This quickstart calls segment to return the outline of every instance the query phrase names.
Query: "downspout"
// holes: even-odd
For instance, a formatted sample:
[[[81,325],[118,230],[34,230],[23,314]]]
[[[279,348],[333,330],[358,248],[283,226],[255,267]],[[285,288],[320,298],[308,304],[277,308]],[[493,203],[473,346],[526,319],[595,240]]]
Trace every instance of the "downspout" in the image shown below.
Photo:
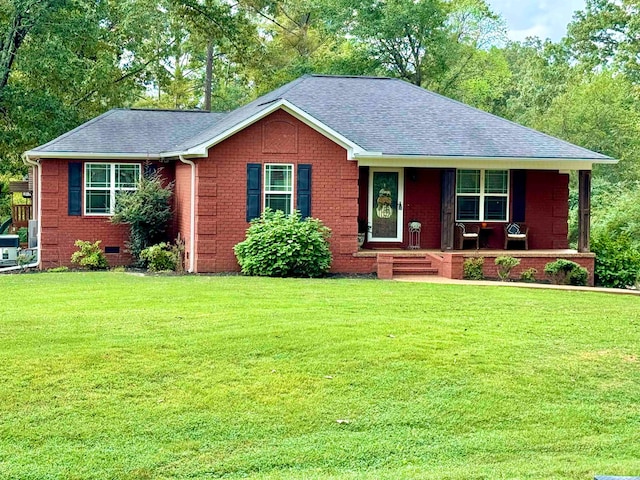
[[[37,192],[36,196],[37,202],[37,215],[38,229],[37,238],[36,257],[35,261],[27,265],[7,267],[0,269],[0,273],[31,268],[36,268],[40,266],[41,234],[41,179],[42,177],[40,160],[32,160],[28,155],[24,154],[22,157],[23,163],[28,166],[36,168],[37,173]]]
[[[189,266],[188,273],[194,273],[195,251],[195,200],[196,172],[196,166],[193,161],[185,159],[183,155],[179,155],[179,160],[182,162],[191,166],[191,178],[190,201],[190,229],[189,262]]]

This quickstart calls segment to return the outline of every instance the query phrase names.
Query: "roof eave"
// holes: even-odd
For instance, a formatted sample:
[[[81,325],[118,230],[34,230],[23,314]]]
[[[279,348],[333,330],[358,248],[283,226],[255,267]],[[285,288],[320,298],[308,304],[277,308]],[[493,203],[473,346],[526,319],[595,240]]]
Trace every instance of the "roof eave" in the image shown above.
[[[111,152],[63,152],[31,150],[24,153],[30,158],[45,159],[86,159],[123,160],[157,160],[164,157],[164,156],[157,153],[133,153]]]
[[[610,158],[550,158],[528,157],[502,157],[472,156],[433,156],[411,155],[396,155],[364,152],[355,154],[355,158],[360,166],[396,167],[401,166],[405,167],[442,168],[490,168],[544,170],[592,170],[594,164],[617,164],[618,160]]]

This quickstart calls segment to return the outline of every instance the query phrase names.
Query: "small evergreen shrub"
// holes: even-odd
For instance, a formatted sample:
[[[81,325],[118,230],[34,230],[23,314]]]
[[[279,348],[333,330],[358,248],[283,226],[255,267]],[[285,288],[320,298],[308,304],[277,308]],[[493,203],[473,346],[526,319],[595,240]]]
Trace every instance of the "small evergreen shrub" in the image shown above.
[[[562,285],[587,285],[588,277],[588,273],[587,269],[572,261],[564,259],[559,259],[553,262],[550,262],[545,265],[544,271],[551,279],[552,283]]]
[[[302,220],[298,210],[288,216],[281,211],[266,209],[260,217],[252,221],[246,235],[246,239],[235,246],[234,251],[243,273],[248,275],[282,277],[320,277],[329,270],[332,259],[329,242],[330,230],[319,219],[309,218]]]
[[[497,271],[499,278],[503,281],[508,280],[512,269],[519,265],[520,265],[520,260],[510,256],[500,256],[495,259],[495,264],[497,267]]]
[[[600,286],[618,288],[624,288],[635,284],[636,280],[640,274],[640,251],[634,247],[633,243],[629,235],[625,233],[618,234],[614,236],[605,231],[591,240],[591,250],[596,254],[595,269],[594,273],[596,284]]]
[[[522,272],[520,276],[520,280],[524,282],[535,282],[536,280],[536,275],[538,272],[536,268],[530,267]]]
[[[77,264],[90,270],[102,270],[108,268],[108,262],[104,253],[101,249],[99,240],[94,243],[87,241],[77,240],[74,245],[80,249],[71,255],[71,262]]]
[[[469,258],[464,261],[463,266],[463,278],[471,280],[484,280],[483,266],[484,267],[484,257],[479,257],[477,258]]]
[[[145,248],[140,255],[140,259],[144,261],[149,271],[155,272],[166,271],[174,271],[177,269],[178,259],[178,255],[172,246],[164,242]]]

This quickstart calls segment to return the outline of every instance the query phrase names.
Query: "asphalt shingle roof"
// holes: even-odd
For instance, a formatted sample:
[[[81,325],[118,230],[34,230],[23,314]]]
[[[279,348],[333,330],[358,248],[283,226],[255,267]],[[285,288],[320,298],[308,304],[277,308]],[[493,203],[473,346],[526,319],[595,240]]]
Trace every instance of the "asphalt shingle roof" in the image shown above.
[[[532,158],[610,160],[607,156],[582,148],[463,104],[397,79],[370,77],[352,77],[308,75],[283,86],[228,114],[118,110],[112,111],[39,148],[34,151],[131,152],[171,152],[182,151],[204,144],[264,110],[280,99],[287,101],[369,152],[378,152],[388,155],[405,155],[447,157]]]
[[[225,113],[214,113],[198,111],[185,111],[130,109],[114,109],[87,122],[46,144],[34,149],[33,152],[71,152],[112,154],[116,153],[157,155],[161,152],[173,150],[176,146],[209,127],[226,115]]]

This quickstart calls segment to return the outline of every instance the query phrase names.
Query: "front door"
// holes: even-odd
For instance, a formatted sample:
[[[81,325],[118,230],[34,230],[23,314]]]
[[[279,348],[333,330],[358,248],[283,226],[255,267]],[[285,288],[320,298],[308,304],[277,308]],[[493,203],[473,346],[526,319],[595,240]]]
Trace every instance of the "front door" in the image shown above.
[[[368,236],[368,242],[402,242],[403,230],[403,188],[404,184],[403,169],[371,168],[369,182],[368,214],[370,229]]]

